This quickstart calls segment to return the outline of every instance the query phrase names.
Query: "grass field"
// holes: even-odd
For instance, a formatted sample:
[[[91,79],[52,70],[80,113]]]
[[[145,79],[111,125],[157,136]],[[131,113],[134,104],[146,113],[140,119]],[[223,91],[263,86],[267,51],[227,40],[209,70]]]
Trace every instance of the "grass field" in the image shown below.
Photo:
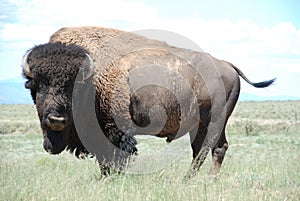
[[[35,110],[32,105],[0,105],[0,200],[88,200],[156,200],[160,201],[199,200],[279,200],[300,200],[300,121],[300,102],[243,102],[239,103],[229,123],[227,136],[229,143],[229,148],[220,173],[216,180],[210,177],[208,173],[211,165],[211,156],[208,157],[197,175],[186,183],[182,181],[189,167],[191,160],[191,150],[188,144],[188,138],[184,137],[174,144],[179,157],[175,162],[163,169],[147,174],[123,174],[102,178],[97,164],[94,159],[79,160],[67,152],[55,156],[47,154],[42,147],[42,138]],[[165,151],[167,146],[164,139],[152,138],[139,138],[139,146],[140,158],[147,160],[147,165],[152,162],[153,167],[162,163],[166,160],[161,153]],[[151,157],[156,156],[155,160]]]

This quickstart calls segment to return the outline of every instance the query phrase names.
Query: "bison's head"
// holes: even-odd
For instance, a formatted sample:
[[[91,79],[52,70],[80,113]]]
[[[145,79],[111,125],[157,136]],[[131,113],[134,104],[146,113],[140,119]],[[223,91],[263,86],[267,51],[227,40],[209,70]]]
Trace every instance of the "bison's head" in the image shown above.
[[[49,43],[32,48],[26,53],[23,60],[23,74],[26,79],[25,87],[31,91],[32,98],[36,106],[41,125],[43,132],[44,141],[43,146],[46,151],[53,154],[57,154],[64,150],[67,147],[73,151],[80,142],[76,133],[72,118],[72,96],[74,84],[77,75],[80,69],[85,69],[86,74],[85,78],[88,79],[92,74],[92,70],[93,62],[86,50],[81,47],[74,45],[67,45],[60,43]]]

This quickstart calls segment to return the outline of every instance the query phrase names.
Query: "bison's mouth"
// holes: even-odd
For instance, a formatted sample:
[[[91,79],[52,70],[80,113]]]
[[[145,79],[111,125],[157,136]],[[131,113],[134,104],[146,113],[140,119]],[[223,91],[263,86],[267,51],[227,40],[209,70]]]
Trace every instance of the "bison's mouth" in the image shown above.
[[[66,148],[67,144],[66,135],[66,131],[60,131],[44,130],[44,139],[43,146],[46,151],[51,154],[58,154],[60,153]]]
[[[45,114],[42,120],[42,124],[44,140],[43,146],[46,151],[51,154],[58,154],[60,153],[66,148],[67,144],[67,138],[69,131],[69,122],[70,122],[67,114],[60,114],[56,112],[54,112],[47,114],[48,113]]]

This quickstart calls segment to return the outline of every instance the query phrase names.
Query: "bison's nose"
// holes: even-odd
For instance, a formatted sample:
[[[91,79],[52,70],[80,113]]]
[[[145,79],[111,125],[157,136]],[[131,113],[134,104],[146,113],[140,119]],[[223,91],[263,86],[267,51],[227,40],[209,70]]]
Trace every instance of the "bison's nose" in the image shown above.
[[[68,118],[66,117],[53,115],[49,114],[47,118],[46,123],[49,128],[54,131],[62,131],[66,126],[66,125]]]

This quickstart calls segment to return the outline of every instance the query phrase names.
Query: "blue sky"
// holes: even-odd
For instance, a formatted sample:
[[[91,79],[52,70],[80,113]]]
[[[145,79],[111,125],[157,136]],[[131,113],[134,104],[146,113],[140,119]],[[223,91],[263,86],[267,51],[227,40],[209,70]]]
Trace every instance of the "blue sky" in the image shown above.
[[[277,81],[272,87],[265,89],[254,89],[243,82],[242,91],[264,96],[288,95],[300,97],[300,11],[300,1],[294,0],[255,0],[249,1],[227,0],[209,0],[162,1],[158,0],[112,0],[108,1],[98,0],[87,0],[83,1],[69,0],[54,0],[50,1],[32,0],[0,0],[0,80],[20,76],[22,57],[27,49],[39,44],[47,42],[50,35],[61,27],[87,25],[103,26],[132,31],[144,29],[159,29],[168,30],[182,35],[194,41],[205,51],[218,58],[230,61],[240,68],[253,82],[277,77]]]
[[[185,18],[190,17],[197,17],[208,20],[211,19],[229,19],[235,21],[243,19],[248,19],[262,26],[271,26],[275,24],[280,21],[287,21],[292,22],[295,26],[299,28],[300,22],[299,18],[299,14],[300,2],[297,0],[254,0],[250,1],[232,0],[212,0],[208,1],[204,0],[196,0],[172,1],[176,3],[170,3],[170,1],[150,0],[145,0],[146,4],[150,5],[157,8],[159,15],[164,18],[175,19]]]

